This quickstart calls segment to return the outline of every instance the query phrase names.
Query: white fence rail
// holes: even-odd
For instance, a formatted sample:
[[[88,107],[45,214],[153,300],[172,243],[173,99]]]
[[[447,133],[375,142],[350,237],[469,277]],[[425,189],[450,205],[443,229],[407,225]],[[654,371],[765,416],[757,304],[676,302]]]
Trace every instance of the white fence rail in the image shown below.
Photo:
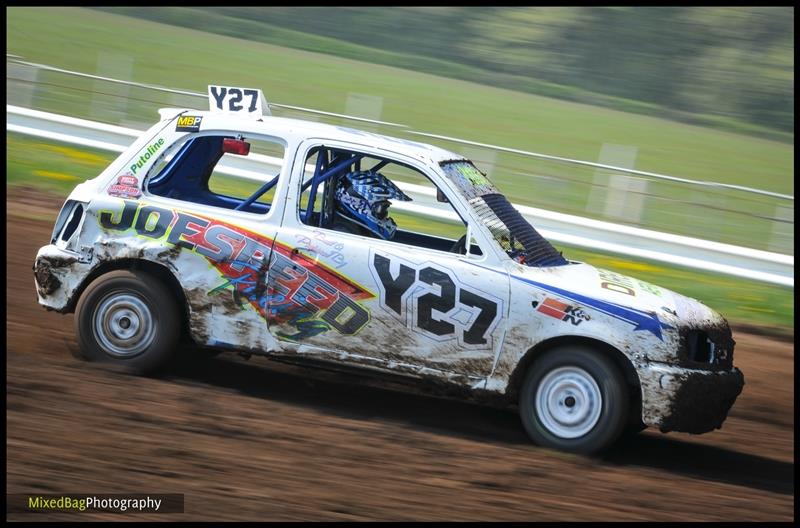
[[[792,256],[622,225],[515,204],[516,208],[532,223],[543,236],[555,242],[647,259],[787,286],[794,286],[794,260]],[[121,153],[143,131],[13,106],[7,104],[7,130],[14,132]],[[426,189],[401,182],[400,186],[415,202],[394,204],[395,208],[433,217],[446,217],[448,212],[444,211]],[[247,161],[227,168],[229,173],[263,180],[263,172],[257,168],[275,164],[271,159]]]
[[[729,189],[787,200],[794,201],[794,196],[755,188],[709,181],[701,181],[610,165],[556,156],[476,142],[457,138],[411,130],[407,125],[335,113],[297,106],[268,102],[269,107],[299,111],[307,113],[399,128],[408,129],[408,133],[456,143],[512,153],[535,158],[591,167],[655,179],[682,183],[690,185],[723,189]],[[136,82],[80,72],[22,60],[21,57],[7,53],[7,61],[16,64],[26,66],[40,70],[55,72],[71,76],[92,79],[127,86],[136,87],[173,94],[200,98],[205,102],[208,94]]]

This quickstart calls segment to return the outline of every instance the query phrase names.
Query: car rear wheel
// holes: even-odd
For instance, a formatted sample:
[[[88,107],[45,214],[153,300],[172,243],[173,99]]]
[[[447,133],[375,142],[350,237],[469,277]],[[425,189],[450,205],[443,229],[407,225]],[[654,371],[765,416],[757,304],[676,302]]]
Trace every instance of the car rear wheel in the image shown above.
[[[619,437],[625,425],[628,414],[629,398],[623,375],[611,360],[591,348],[568,346],[551,350],[535,360],[529,369],[520,393],[519,410],[524,428],[533,441],[539,445],[566,451],[588,454],[605,449]]]
[[[140,373],[152,372],[164,366],[172,358],[177,346],[181,328],[179,311],[175,299],[157,279],[145,273],[137,271],[117,270],[103,275],[94,280],[82,294],[76,308],[75,319],[76,333],[82,356],[91,361],[105,361],[127,366]]]

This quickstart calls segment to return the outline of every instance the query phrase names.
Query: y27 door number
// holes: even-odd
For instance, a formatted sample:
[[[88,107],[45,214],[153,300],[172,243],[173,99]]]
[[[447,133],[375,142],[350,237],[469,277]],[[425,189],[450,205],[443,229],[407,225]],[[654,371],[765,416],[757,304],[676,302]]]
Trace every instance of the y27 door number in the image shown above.
[[[370,264],[380,290],[380,304],[397,318],[405,321],[408,327],[438,341],[456,338],[462,346],[478,348],[492,348],[491,335],[502,314],[502,301],[485,293],[464,288],[452,274],[428,265],[418,266],[395,257],[387,257],[373,252]],[[461,311],[472,312],[471,324],[467,325],[452,315]],[[395,277],[390,270],[392,259],[399,260],[398,272]],[[459,332],[454,322],[458,322]],[[434,311],[442,315],[434,315]]]

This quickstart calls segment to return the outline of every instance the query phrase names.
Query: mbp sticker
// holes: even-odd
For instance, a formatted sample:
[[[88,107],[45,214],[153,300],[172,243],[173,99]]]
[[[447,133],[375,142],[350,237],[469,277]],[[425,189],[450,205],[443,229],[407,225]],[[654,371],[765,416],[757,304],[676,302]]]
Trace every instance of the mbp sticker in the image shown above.
[[[199,131],[202,120],[202,116],[179,116],[177,120],[176,131],[183,132],[195,132]]]

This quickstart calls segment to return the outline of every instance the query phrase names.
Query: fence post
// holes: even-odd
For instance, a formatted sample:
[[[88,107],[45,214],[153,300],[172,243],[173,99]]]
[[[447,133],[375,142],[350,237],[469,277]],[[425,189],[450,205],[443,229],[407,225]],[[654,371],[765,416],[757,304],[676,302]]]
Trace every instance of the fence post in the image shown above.
[[[777,205],[773,222],[773,228],[769,246],[769,250],[785,254],[794,255],[794,207],[781,205]]]
[[[107,82],[96,78],[92,85],[92,96],[90,104],[90,115],[102,121],[120,124],[126,124],[130,91],[129,84]],[[96,75],[111,78],[127,81],[131,81],[134,62],[133,58],[129,56],[100,51],[97,60]]]
[[[344,114],[351,116],[359,117],[376,121],[381,119],[383,103],[383,97],[350,92],[347,97]],[[375,132],[378,130],[378,125],[361,121],[358,125],[359,128]]]
[[[598,214],[606,217],[637,224],[641,221],[645,196],[648,181],[642,179],[629,176],[606,169],[597,169],[594,174],[593,185],[588,197],[586,210],[591,213]],[[598,163],[624,168],[633,169],[638,151],[637,147],[604,143],[601,150]]]
[[[36,95],[38,79],[40,71],[39,67],[11,63],[7,63],[7,103],[28,108],[34,108],[33,102]]]

